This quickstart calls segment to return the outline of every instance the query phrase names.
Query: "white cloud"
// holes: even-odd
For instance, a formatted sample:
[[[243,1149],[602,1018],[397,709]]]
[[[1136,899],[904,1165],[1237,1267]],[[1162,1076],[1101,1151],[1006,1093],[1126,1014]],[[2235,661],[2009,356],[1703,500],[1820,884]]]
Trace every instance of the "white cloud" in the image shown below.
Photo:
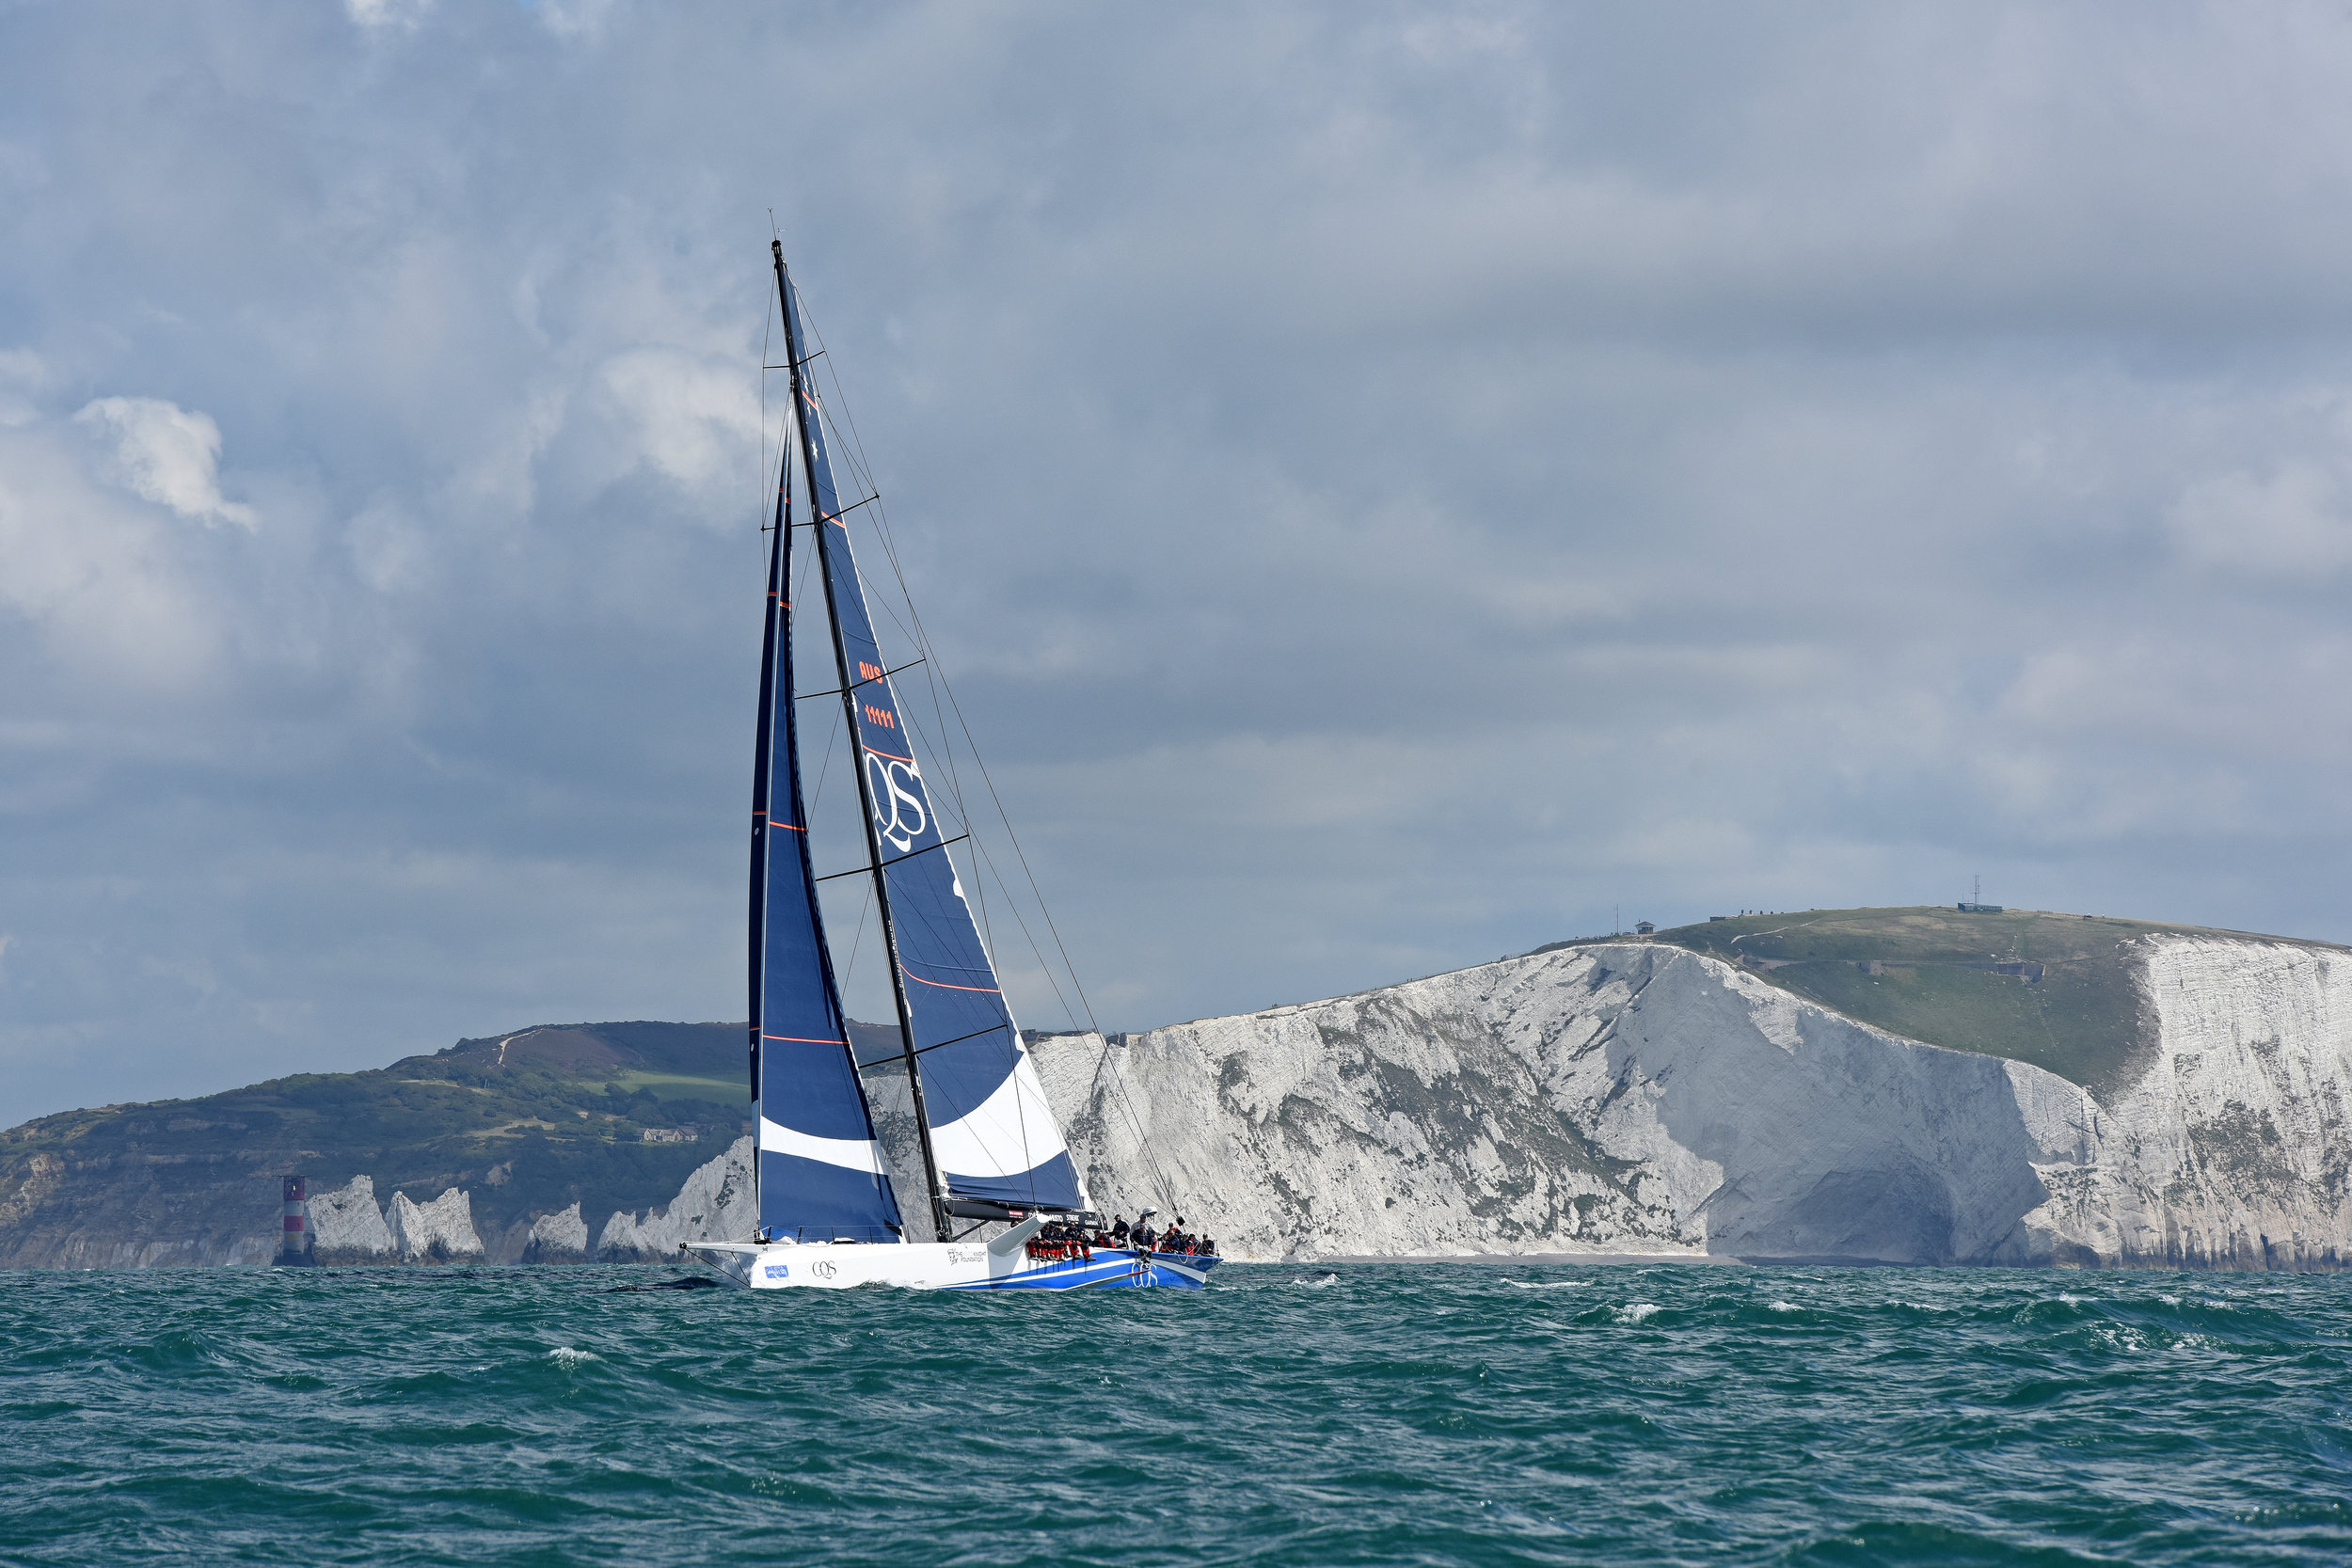
[[[739,484],[744,475],[755,468],[760,433],[755,384],[741,362],[722,363],[671,349],[637,349],[613,357],[601,370],[602,384],[633,427],[635,453],[677,483],[693,489],[726,483]],[[846,471],[837,476],[844,484],[850,483]],[[731,512],[723,520],[739,520]]]
[[[431,8],[432,0],[345,0],[345,9],[351,20],[361,27],[374,31],[413,30]]]
[[[142,498],[167,506],[182,515],[211,523],[230,522],[249,530],[258,528],[259,518],[251,507],[225,500],[218,485],[217,464],[222,439],[217,424],[206,414],[185,410],[167,401],[145,398],[106,397],[93,401],[75,415],[77,421],[108,427],[115,436],[114,460],[122,482]]]
[[[600,38],[619,8],[619,0],[536,0],[533,8],[543,24],[557,37],[571,40],[594,40]]]
[[[64,690],[45,694],[31,667],[18,666],[17,703],[64,702],[70,709],[87,704],[95,688],[184,691],[213,672],[222,642],[215,607],[205,602],[190,562],[178,548],[187,532],[110,489],[93,483],[78,460],[86,454],[54,423],[0,431],[0,610],[32,626],[42,643],[41,674],[60,669],[71,677]]]

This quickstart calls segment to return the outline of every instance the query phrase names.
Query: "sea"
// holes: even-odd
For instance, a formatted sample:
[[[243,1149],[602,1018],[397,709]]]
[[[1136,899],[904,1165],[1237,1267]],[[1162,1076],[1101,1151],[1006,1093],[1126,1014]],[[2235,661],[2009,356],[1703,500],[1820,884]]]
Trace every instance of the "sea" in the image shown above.
[[[2352,1276],[1707,1266],[1384,1263],[1224,1266],[1209,1290],[989,1294],[664,1290],[685,1268],[225,1269],[0,1274],[0,1562],[14,1564],[278,1563],[482,1564],[2208,1564],[2352,1562]]]

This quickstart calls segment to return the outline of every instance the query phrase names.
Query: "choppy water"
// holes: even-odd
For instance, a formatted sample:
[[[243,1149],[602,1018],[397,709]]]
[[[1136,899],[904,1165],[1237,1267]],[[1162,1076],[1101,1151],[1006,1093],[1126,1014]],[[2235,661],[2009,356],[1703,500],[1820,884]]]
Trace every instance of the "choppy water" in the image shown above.
[[[1227,1266],[1209,1291],[1029,1294],[612,1292],[662,1270],[195,1271],[0,1275],[0,1560],[11,1563],[2299,1563],[2352,1560],[2352,1277],[1650,1267]]]

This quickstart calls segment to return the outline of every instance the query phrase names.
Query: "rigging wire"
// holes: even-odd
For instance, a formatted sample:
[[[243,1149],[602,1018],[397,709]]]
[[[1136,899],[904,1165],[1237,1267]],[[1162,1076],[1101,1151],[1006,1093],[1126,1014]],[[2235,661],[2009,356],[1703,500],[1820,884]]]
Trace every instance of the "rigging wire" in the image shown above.
[[[846,993],[854,975],[857,959],[862,942],[863,930],[873,902],[873,892],[869,883],[861,900],[859,922],[854,935],[849,961],[838,983],[838,990]],[[843,1022],[847,1033],[847,1019]]]
[[[763,340],[758,376],[760,451],[759,456],[758,482],[763,487],[766,483],[768,454],[766,432],[768,363],[771,339],[777,313],[775,307],[778,299],[776,285],[771,273],[767,283],[767,308],[763,320]],[[770,513],[767,506],[768,499],[763,490],[755,513],[765,532]],[[779,448],[781,451],[784,437],[780,428]]]
[[[1170,1184],[1136,1111],[1133,1095],[1113,1061],[1109,1037],[1101,1028],[1053,918],[1004,805],[965,717],[909,592],[878,487],[873,483],[871,471],[846,397],[821,335],[803,301],[802,316],[825,360],[825,372],[834,385],[834,403],[842,411],[842,423],[833,420],[820,399],[818,405],[819,416],[841,436],[845,423],[848,441],[840,443],[842,452],[853,467],[853,472],[871,501],[875,519],[875,531],[882,544],[913,624],[911,634],[905,623],[900,623],[901,633],[908,636],[924,658],[927,679],[936,682],[935,702],[939,691],[944,691],[975,763],[1012,847],[1087,1018],[1089,1029],[1104,1045],[1098,1062],[1096,1079],[1108,1069],[1142,1151],[1151,1163],[1161,1186],[1163,1199],[1174,1207],[1175,1188]],[[1067,1014],[1069,1008],[1033,936],[1027,932],[1025,920],[1019,921],[1040,961],[1041,971],[1046,974]],[[950,791],[968,830],[969,819],[953,768],[948,768]],[[982,852],[976,852],[975,861],[987,863],[992,875],[996,874],[993,860]],[[886,598],[882,602],[895,622],[898,618]],[[968,841],[979,851],[982,842],[976,836]],[[1008,904],[1019,917],[1018,904],[1008,897]]]
[[[914,626],[911,631],[906,623],[898,620],[895,605],[886,597],[880,600],[885,611],[898,626],[900,632],[924,656],[927,680],[930,685],[935,715],[944,736],[946,732],[946,719],[938,710],[939,694],[944,688],[949,705],[954,708],[967,746],[988,786],[1009,837],[1012,842],[1041,914],[1045,919],[1088,1016],[1088,1022],[1099,1036],[1101,1031],[1072,964],[1039,888],[1002,803],[988,774],[984,759],[979,754],[977,743],[933,648],[907,584],[893,533],[863,449],[862,439],[855,426],[854,418],[828,354],[825,372],[834,384],[835,399],[848,428],[833,420],[825,404],[819,401],[818,414],[836,435],[835,447],[847,461],[873,505],[876,515],[875,531],[897,581],[901,599]],[[946,758],[945,770],[963,826],[968,830],[970,823],[969,810],[963,800],[952,745],[940,748]],[[1025,920],[1020,922],[1040,963],[1041,971],[1053,982],[1052,967],[1044,962],[1041,949],[1027,930]],[[803,314],[822,353],[825,345],[803,302]],[[1074,1026],[1078,1020],[1056,983],[1054,988],[1066,1014]],[[931,750],[930,737],[916,728],[917,738],[923,740],[927,752]],[[990,860],[991,875],[996,875],[1001,886],[1009,888]],[[934,753],[934,764],[938,763],[939,755]],[[1019,913],[1016,902],[1010,906]]]

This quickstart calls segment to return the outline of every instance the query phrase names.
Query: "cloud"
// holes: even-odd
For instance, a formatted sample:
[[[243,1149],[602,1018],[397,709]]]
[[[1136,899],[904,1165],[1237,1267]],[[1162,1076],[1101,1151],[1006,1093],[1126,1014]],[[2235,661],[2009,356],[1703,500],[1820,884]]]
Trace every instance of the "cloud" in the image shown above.
[[[2349,741],[2337,739],[2352,531],[2352,24],[2334,7],[1585,8],[1467,3],[1438,16],[1327,4],[1082,13],[1052,3],[717,12],[599,5],[131,8],[102,0],[15,15],[0,68],[0,927],[12,932],[0,1120],[83,1099],[196,1091],[267,1071],[354,1065],[549,1019],[739,1012],[740,841],[773,426],[771,209],[828,350],[816,371],[885,499],[894,552],[860,534],[869,581],[908,579],[1089,985],[1125,1028],[1380,983],[1630,918],[1961,895],[2157,914],[2341,939]],[[1023,1015],[1058,1021],[1017,931],[1002,932]]]
[[[115,437],[114,462],[124,483],[142,498],[167,506],[183,516],[212,523],[230,522],[249,530],[260,526],[253,508],[223,499],[216,472],[222,435],[214,420],[200,412],[190,412],[164,400],[115,396],[91,401],[73,417],[79,421],[107,427]]]
[[[2337,578],[2352,561],[2352,503],[2340,476],[2308,461],[2290,461],[2264,478],[2235,471],[2195,482],[2171,509],[2169,521],[2184,558],[2195,564],[2289,579]]]
[[[533,0],[532,8],[544,25],[557,37],[571,40],[593,40],[599,38],[619,8],[620,0]]]
[[[87,451],[56,421],[37,421],[0,430],[0,636],[11,630],[35,638],[35,647],[17,650],[14,714],[28,718],[55,711],[52,702],[78,707],[118,694],[191,694],[216,679],[225,649],[224,627],[189,578],[193,561],[173,524],[92,477],[84,462]]]
[[[412,30],[419,26],[431,8],[432,0],[344,0],[345,9],[351,20],[364,29],[383,31],[397,30]]]
[[[740,363],[717,362],[668,349],[638,349],[614,356],[600,369],[601,386],[628,427],[628,448],[668,477],[697,491],[731,480],[739,484],[747,469],[755,470],[761,433],[755,381]]]

